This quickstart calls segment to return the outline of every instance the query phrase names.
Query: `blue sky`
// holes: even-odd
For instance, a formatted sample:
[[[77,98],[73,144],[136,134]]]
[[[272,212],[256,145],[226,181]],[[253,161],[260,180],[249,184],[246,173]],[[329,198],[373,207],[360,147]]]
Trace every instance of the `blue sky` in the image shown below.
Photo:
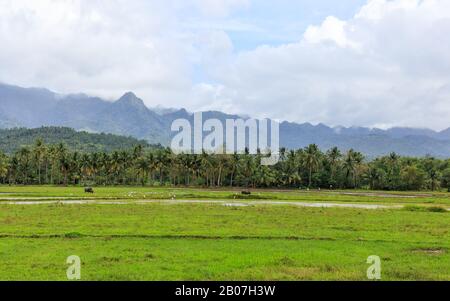
[[[402,126],[425,127],[439,130],[450,127],[450,0],[151,0],[108,0],[106,5],[104,0],[0,0],[0,45],[8,45],[0,48],[0,82],[24,86],[45,87],[61,93],[86,93],[113,101],[129,90],[142,98],[148,106],[183,107],[191,111],[212,110],[299,122],[324,123],[330,125],[383,127]]]
[[[353,16],[360,7],[367,2],[364,0],[342,0],[338,1],[332,0],[259,0],[251,3],[249,7],[240,9],[231,15],[228,19],[259,29],[254,31],[250,30],[225,30],[233,41],[236,51],[246,50],[250,50],[264,44],[273,45],[277,45],[294,42],[300,40],[306,28],[312,24],[319,24],[327,17],[331,15],[335,16],[341,19],[347,19]]]
[[[182,12],[183,20],[190,28],[203,30],[212,28],[225,31],[233,43],[234,52],[249,51],[263,45],[276,46],[299,41],[308,26],[320,24],[327,16],[334,16],[344,20],[352,17],[365,4],[366,0],[277,0],[257,0],[235,10],[228,15],[222,18],[213,17],[209,18],[200,12],[195,11],[190,8]],[[195,65],[192,74],[193,81],[197,83],[203,82],[212,83],[213,81],[207,76],[199,65]]]

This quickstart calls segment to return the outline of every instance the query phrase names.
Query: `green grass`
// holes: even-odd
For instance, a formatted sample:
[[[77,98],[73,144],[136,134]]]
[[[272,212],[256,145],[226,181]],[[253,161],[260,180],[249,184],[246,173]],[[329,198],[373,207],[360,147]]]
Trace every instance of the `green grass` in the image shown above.
[[[161,238],[148,239],[144,238],[115,238],[49,239],[0,239],[2,269],[0,279],[7,280],[25,279],[32,280],[65,280],[66,256],[77,254],[82,260],[81,276],[83,280],[337,280],[366,280],[366,271],[368,267],[365,261],[369,255],[378,254],[382,259],[382,280],[449,280],[449,254],[439,255],[428,254],[418,245],[413,245],[383,242],[329,241],[260,240],[250,239],[241,240],[231,239],[216,240]]]
[[[450,280],[450,216],[448,212],[435,210],[365,210],[342,208],[303,208],[291,206],[276,206],[226,207],[219,204],[152,204],[104,205],[0,205],[0,280],[65,280],[66,258],[71,255],[79,255],[82,261],[82,280],[366,280],[367,256],[378,255],[382,260],[382,280]],[[106,188],[98,194],[126,194],[128,188]],[[60,193],[75,193],[75,188],[63,189],[45,187],[39,193],[47,189]],[[215,194],[211,191],[189,190],[189,193]],[[11,188],[20,192],[33,188]]]

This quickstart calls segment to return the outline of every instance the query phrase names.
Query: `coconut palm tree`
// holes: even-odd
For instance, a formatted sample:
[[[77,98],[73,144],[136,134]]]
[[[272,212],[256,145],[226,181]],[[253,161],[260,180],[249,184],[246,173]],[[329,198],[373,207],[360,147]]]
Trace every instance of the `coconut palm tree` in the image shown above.
[[[156,169],[159,173],[160,186],[161,185],[163,185],[163,181],[164,181],[163,177],[165,169],[166,166],[168,162],[168,158],[169,152],[165,149],[163,150],[158,150],[155,155],[155,165]]]
[[[424,169],[427,174],[429,181],[431,190],[434,191],[438,186],[438,179],[440,175],[438,168],[438,164],[437,160],[433,157],[428,157],[424,159],[423,166]]]
[[[46,155],[46,147],[44,144],[42,139],[37,139],[34,145],[33,150],[33,156],[35,161],[37,172],[39,186],[42,182],[42,178],[41,175],[42,167],[45,155]]]
[[[238,166],[239,160],[239,155],[236,153],[235,153],[229,157],[230,173],[230,187],[233,187],[234,183],[234,180]]]
[[[146,181],[148,172],[150,168],[150,163],[149,158],[148,156],[144,156],[141,154],[136,160],[136,167],[140,172],[141,185],[144,186]]]
[[[8,157],[1,151],[0,152],[0,179],[2,183],[5,183],[5,179],[8,175],[9,167],[10,169],[9,161]]]
[[[320,161],[320,152],[318,146],[315,144],[310,144],[304,151],[305,158],[304,159],[304,164],[308,171],[308,177],[309,181],[308,183],[308,187],[311,188],[312,182],[312,178],[313,172],[317,171],[319,167]]]
[[[347,153],[344,160],[343,164],[343,168],[345,172],[346,177],[346,181],[348,181],[350,177],[351,178],[353,179],[355,174],[356,164],[355,155],[355,151],[352,149],[350,149]]]
[[[92,167],[91,160],[88,154],[83,154],[81,157],[80,162],[81,176],[81,180],[84,184],[86,182],[86,178],[87,178],[91,177],[92,173]]]
[[[329,182],[331,185],[335,185],[337,181],[336,180],[336,174],[338,169],[341,162],[340,161],[342,157],[342,154],[340,150],[336,147],[334,147],[327,152],[327,157],[330,167],[330,175]]]

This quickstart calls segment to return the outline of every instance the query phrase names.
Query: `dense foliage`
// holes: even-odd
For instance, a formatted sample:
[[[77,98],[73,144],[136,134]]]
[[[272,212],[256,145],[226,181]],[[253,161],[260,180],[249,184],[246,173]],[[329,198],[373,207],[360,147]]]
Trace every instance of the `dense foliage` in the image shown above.
[[[78,132],[70,128],[62,127],[42,127],[34,129],[19,128],[9,129],[0,129],[0,150],[8,154],[12,154],[24,146],[32,146],[37,139],[41,139],[44,143],[51,144],[56,144],[61,142],[67,145],[70,150],[81,152],[99,152],[103,151],[110,152],[114,150],[125,150],[133,147],[137,145],[149,146],[147,142],[130,137],[126,137],[110,134],[96,134],[84,132]]]
[[[308,188],[366,188],[384,190],[419,190],[424,189],[433,190],[450,187],[450,160],[441,160],[430,157],[420,158],[399,157],[396,153],[367,162],[361,153],[351,150],[343,154],[339,149],[334,148],[324,153],[315,145],[294,151],[281,150],[280,162],[274,166],[260,166],[260,155],[241,154],[227,155],[213,155],[205,153],[198,155],[174,154],[168,149],[159,148],[149,149],[139,145],[131,149],[123,151],[82,153],[70,150],[62,143],[54,145],[45,145],[42,140],[37,140],[32,147],[23,147],[12,155],[0,154],[0,182],[4,184],[107,185],[174,185],[222,187],[226,186],[253,187]]]

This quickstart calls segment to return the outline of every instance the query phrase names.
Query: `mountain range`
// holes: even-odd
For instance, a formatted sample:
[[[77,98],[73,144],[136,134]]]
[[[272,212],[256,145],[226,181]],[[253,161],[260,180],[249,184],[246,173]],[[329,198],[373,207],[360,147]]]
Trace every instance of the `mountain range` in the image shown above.
[[[46,89],[36,88],[24,88],[0,83],[0,128],[36,128],[44,126],[60,126],[93,133],[107,133],[132,137],[145,140],[152,144],[169,145],[172,135],[170,128],[173,120],[180,118],[192,119],[192,114],[184,109],[167,109],[160,107],[152,109],[146,106],[143,101],[131,92],[126,93],[120,98],[114,102],[82,94],[62,95]],[[430,155],[442,158],[450,158],[450,128],[440,132],[427,129],[397,127],[386,130],[374,128],[356,127],[330,127],[323,124],[313,125],[309,123],[303,123],[281,122],[280,127],[280,145],[290,149],[301,148],[313,143],[317,144],[323,151],[335,146],[344,151],[351,148],[360,151],[370,157],[380,156],[393,152],[406,156],[421,156]],[[203,112],[203,119],[215,118],[223,121],[230,118],[238,118],[239,116],[216,111]]]

